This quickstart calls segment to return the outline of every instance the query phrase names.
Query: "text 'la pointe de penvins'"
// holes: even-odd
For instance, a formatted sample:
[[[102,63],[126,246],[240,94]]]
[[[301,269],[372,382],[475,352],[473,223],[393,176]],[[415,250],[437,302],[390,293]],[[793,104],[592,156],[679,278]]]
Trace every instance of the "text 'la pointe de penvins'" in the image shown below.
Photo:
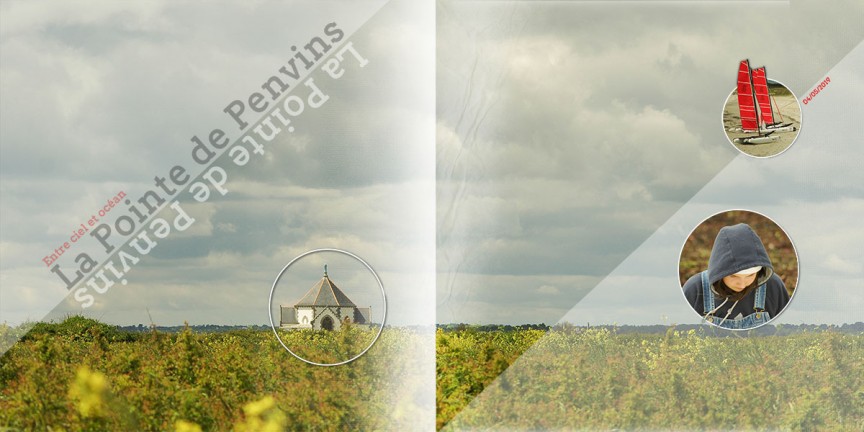
[[[294,132],[293,122],[308,108],[317,109],[323,106],[330,98],[312,78],[308,77],[298,85],[304,75],[310,74],[319,66],[330,79],[337,80],[344,75],[349,62],[363,68],[369,63],[350,41],[345,40],[345,33],[334,21],[323,26],[323,35],[314,37],[301,47],[290,45],[292,57],[260,85],[261,90],[250,93],[246,98],[232,101],[222,110],[239,130],[241,138],[234,141],[227,132],[215,127],[202,139],[196,134],[191,137],[191,159],[195,162],[191,169],[179,164],[173,166],[164,174],[154,176],[154,187],[133,201],[124,190],[108,199],[103,207],[73,230],[71,238],[41,260],[69,289],[74,291],[73,297],[84,309],[92,306],[96,299],[94,294],[104,294],[117,283],[127,284],[126,274],[158,245],[158,240],[167,238],[173,231],[185,231],[196,221],[181,205],[180,195],[186,193],[197,203],[206,203],[215,192],[222,196],[227,194],[228,172],[220,164],[232,163],[237,166],[245,166],[253,156],[265,155],[265,145],[285,131]],[[74,257],[75,270],[64,270],[58,261],[75,244],[85,240],[96,241],[103,253],[102,264],[85,251]],[[102,222],[101,217],[117,215],[112,222]],[[168,215],[154,216],[166,206]]]

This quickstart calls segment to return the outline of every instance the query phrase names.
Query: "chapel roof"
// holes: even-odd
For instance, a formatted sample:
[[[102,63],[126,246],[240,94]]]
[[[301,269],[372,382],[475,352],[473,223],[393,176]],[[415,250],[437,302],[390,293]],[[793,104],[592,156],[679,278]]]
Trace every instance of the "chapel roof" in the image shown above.
[[[352,307],[357,307],[330,279],[327,273],[327,266],[325,265],[324,275],[298,302],[294,307],[307,306],[329,306]]]

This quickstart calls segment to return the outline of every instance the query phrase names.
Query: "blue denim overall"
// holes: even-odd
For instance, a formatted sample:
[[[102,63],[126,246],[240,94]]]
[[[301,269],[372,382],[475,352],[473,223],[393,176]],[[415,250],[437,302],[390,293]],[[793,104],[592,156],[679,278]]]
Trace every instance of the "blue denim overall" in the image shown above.
[[[707,316],[703,319],[724,328],[733,329],[749,329],[767,323],[770,319],[769,313],[765,311],[766,284],[764,283],[757,288],[755,294],[754,313],[739,319],[727,319],[724,321],[722,317],[718,317],[714,315]],[[701,279],[703,290],[703,306],[705,313],[714,310],[715,306],[715,296],[710,286],[708,275],[708,270],[701,272]]]

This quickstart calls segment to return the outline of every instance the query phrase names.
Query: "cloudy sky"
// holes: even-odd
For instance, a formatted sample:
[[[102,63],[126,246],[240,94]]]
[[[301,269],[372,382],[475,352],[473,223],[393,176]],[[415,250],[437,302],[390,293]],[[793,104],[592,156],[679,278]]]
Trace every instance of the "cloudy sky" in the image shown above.
[[[347,249],[372,265],[387,288],[390,323],[434,323],[434,282],[434,5],[413,8],[382,2],[259,2],[228,2],[213,8],[193,2],[87,3],[87,7],[63,3],[3,2],[2,18],[2,296],[0,321],[52,319],[83,311],[58,278],[49,272],[40,259],[69,237],[71,230],[122,189],[133,199],[152,188],[154,175],[165,176],[176,163],[193,170],[191,136],[205,137],[214,128],[223,128],[233,140],[241,134],[223,109],[233,99],[245,99],[292,57],[291,45],[302,46],[314,36],[324,37],[324,26],[335,21],[369,64],[362,68],[350,54],[344,57],[345,74],[337,81],[319,70],[309,75],[330,99],[319,109],[308,109],[293,121],[294,133],[284,132],[246,166],[237,168],[224,157],[216,163],[227,170],[229,194],[198,204],[181,192],[180,203],[197,221],[185,232],[173,232],[126,275],[128,285],[115,285],[84,313],[114,324],[208,324],[267,324],[267,300],[276,275],[294,257],[313,248]],[[295,266],[285,281],[296,281],[296,288],[280,284],[278,303],[296,302],[322,275],[318,262],[311,270]],[[364,306],[382,299],[368,298],[365,285],[351,291],[357,271],[331,262],[332,280]],[[73,255],[88,250],[99,263],[106,257],[95,242],[74,244],[64,258],[64,271],[71,272]],[[298,83],[295,92],[305,98],[307,89]],[[161,215],[174,218],[171,209]]]
[[[450,2],[440,5],[438,19],[438,309],[438,322],[510,323],[571,321],[576,323],[661,324],[693,321],[676,280],[678,253],[689,232],[703,219],[719,211],[743,207],[763,212],[789,231],[801,255],[801,293],[785,322],[851,322],[864,320],[860,290],[854,291],[855,302],[818,301],[820,290],[863,286],[858,218],[862,208],[861,174],[847,161],[860,157],[861,129],[853,127],[850,108],[861,73],[846,73],[846,87],[803,109],[804,127],[792,150],[775,159],[754,161],[741,155],[725,140],[720,121],[723,103],[735,84],[738,61],[748,57],[753,65],[766,65],[768,74],[802,97],[863,40],[864,28],[854,17],[861,15],[862,5],[854,2],[825,11],[816,2],[621,2],[609,5],[596,2]],[[812,294],[818,304],[802,299]]]
[[[232,99],[245,98],[292,56],[291,45],[303,44],[334,20],[369,62],[366,68],[347,62],[345,77],[335,81],[319,71],[310,75],[331,98],[320,110],[309,110],[247,167],[227,167],[229,194],[199,205],[181,193],[181,203],[197,221],[187,232],[173,233],[127,275],[128,285],[114,287],[85,313],[116,324],[266,324],[267,299],[274,278],[288,261],[311,248],[341,248],[359,255],[379,273],[386,288],[390,324],[582,322],[665,323],[689,320],[676,280],[677,253],[690,230],[705,217],[724,209],[745,207],[765,213],[786,229],[800,251],[801,281],[789,322],[846,322],[863,320],[860,304],[807,292],[808,285],[840,292],[845,286],[862,286],[861,230],[854,224],[862,209],[861,175],[851,169],[861,150],[844,147],[862,138],[848,116],[861,69],[832,76],[832,85],[803,111],[804,125],[798,141],[782,156],[761,162],[743,158],[725,139],[720,120],[723,103],[734,86],[738,61],[747,57],[801,97],[859,45],[864,33],[858,1],[825,9],[817,2],[616,2],[443,2],[409,7],[397,2],[291,3],[262,1],[205,8],[193,2],[97,3],[3,2],[0,18],[0,111],[0,216],[0,321],[51,319],[82,310],[40,260],[119,189],[137,198],[176,163],[191,167],[189,138],[220,126],[235,140],[240,133],[222,110]],[[317,267],[297,276],[301,295],[321,276]],[[99,248],[92,242],[74,245],[72,253]],[[351,279],[340,281],[331,267],[335,283],[349,291]]]

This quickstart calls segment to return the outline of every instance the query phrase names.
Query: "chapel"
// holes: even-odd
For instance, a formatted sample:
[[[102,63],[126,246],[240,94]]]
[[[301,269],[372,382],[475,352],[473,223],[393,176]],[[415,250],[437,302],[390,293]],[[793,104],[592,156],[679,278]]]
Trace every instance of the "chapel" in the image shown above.
[[[293,306],[281,306],[280,327],[286,329],[299,329],[310,328],[316,330],[339,330],[344,323],[357,324],[369,324],[371,320],[371,307],[359,308],[347,296],[330,278],[325,264],[323,277]]]

